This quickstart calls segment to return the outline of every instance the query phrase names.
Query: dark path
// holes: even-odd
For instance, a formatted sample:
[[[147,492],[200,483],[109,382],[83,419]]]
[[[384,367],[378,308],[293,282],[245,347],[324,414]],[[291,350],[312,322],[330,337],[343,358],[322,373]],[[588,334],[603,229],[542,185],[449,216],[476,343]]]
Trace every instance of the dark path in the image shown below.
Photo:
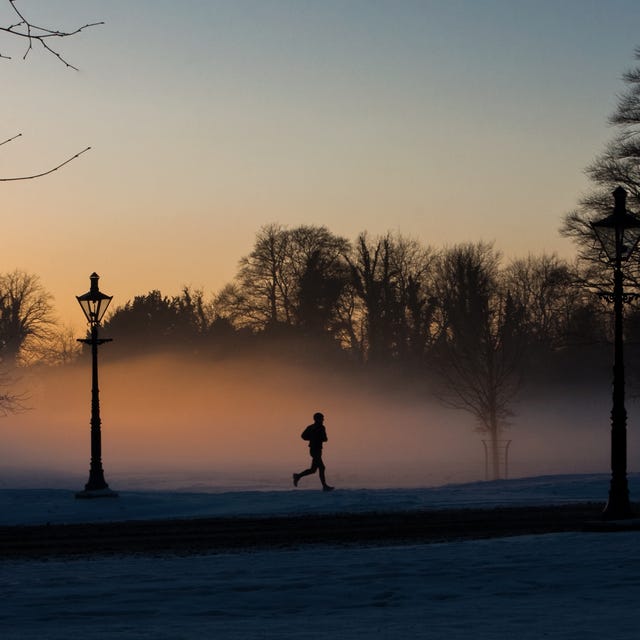
[[[594,527],[587,523],[600,521],[602,504],[581,503],[557,506],[468,509],[303,516],[182,519],[112,523],[0,527],[0,558],[32,558],[65,555],[149,553],[175,553],[180,554],[214,552],[255,548],[284,548],[310,544],[350,545],[355,544],[418,543],[585,530]]]

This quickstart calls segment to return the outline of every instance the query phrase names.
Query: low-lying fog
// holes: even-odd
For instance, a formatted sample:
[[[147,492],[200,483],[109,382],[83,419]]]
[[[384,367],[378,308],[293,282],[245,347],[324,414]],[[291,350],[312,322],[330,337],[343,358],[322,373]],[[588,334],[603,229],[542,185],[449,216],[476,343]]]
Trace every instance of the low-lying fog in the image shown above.
[[[486,476],[482,434],[476,433],[474,419],[465,412],[444,408],[428,396],[395,391],[383,392],[380,386],[355,384],[337,374],[329,375],[310,362],[307,368],[265,362],[229,361],[206,364],[172,356],[157,356],[100,365],[103,464],[107,481],[113,489],[160,488],[291,488],[291,474],[309,466],[308,448],[299,435],[317,410],[324,413],[329,440],[324,455],[329,483],[344,487],[378,487],[423,486],[479,480]],[[90,448],[90,365],[48,369],[25,377],[21,382],[30,389],[29,411],[1,419],[0,486],[60,486],[80,489],[88,475]],[[516,414],[505,437],[512,440],[509,457],[509,477],[564,473],[608,472],[610,391],[606,388],[565,395],[529,397],[514,407]],[[637,470],[638,414],[635,402],[629,401],[629,469]],[[317,476],[303,479],[303,488],[319,487]]]

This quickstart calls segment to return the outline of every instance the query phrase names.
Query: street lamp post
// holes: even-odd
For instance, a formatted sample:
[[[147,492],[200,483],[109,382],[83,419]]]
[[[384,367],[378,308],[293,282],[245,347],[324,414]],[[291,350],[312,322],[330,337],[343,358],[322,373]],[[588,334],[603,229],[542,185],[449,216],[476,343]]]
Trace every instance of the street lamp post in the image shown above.
[[[627,436],[626,432],[627,414],[625,406],[625,390],[623,344],[623,303],[631,297],[624,294],[622,264],[626,262],[636,247],[640,238],[640,219],[626,210],[626,192],[621,186],[613,190],[614,202],[613,214],[591,224],[609,262],[613,266],[614,276],[613,294],[605,296],[614,304],[614,355],[613,378],[613,405],[611,413],[611,478],[609,496],[603,515],[608,520],[624,519],[632,517],[627,478]]]
[[[100,292],[98,286],[99,276],[94,272],[90,277],[91,286],[89,292],[76,297],[87,319],[90,330],[90,337],[78,341],[91,346],[92,354],[92,385],[91,408],[91,457],[89,479],[83,491],[76,493],[76,498],[117,497],[117,493],[111,490],[105,480],[102,465],[101,440],[101,425],[99,401],[98,372],[98,346],[106,342],[110,343],[111,339],[98,337],[98,328],[112,297]]]

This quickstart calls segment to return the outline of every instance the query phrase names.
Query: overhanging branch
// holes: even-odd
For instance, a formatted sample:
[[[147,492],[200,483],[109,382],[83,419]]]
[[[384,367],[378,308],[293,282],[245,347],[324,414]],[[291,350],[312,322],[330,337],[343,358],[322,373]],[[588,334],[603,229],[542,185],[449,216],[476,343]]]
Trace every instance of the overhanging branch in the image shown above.
[[[9,0],[9,3],[19,19],[17,23],[6,26],[0,27],[0,31],[12,36],[27,40],[27,47],[22,59],[26,59],[29,54],[32,50],[35,42],[39,43],[46,51],[54,56],[67,67],[78,71],[77,67],[71,64],[57,51],[49,45],[48,40],[52,38],[64,38],[76,35],[89,28],[104,24],[104,22],[100,22],[88,23],[82,26],[66,31],[53,28],[38,26],[27,19],[16,6],[16,0]],[[11,59],[11,56],[0,53],[0,58]]]
[[[25,176],[6,178],[0,178],[0,182],[4,182],[26,180],[34,179],[48,175],[58,170],[91,149],[91,147],[88,147],[71,157],[66,160],[53,168],[43,172],[31,175]]]

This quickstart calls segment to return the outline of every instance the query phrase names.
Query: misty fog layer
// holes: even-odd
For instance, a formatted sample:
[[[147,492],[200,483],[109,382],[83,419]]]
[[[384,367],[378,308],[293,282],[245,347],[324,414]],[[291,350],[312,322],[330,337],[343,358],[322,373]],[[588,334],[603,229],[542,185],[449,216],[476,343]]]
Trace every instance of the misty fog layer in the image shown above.
[[[291,474],[309,466],[308,447],[299,435],[317,410],[324,413],[329,440],[324,451],[328,482],[343,487],[424,486],[484,479],[484,448],[472,418],[466,413],[442,407],[426,393],[386,390],[379,384],[359,384],[309,363],[308,367],[284,365],[265,358],[259,361],[233,360],[210,363],[174,356],[158,356],[100,364],[103,461],[106,478],[112,488],[217,488],[238,487],[291,488]],[[1,482],[4,486],[54,483],[84,482],[89,469],[91,374],[88,363],[72,367],[43,369],[21,381],[30,394],[29,411],[2,419]],[[607,472],[609,467],[609,394],[606,388],[550,397],[522,399],[505,437],[512,440],[509,458],[509,477],[558,473]],[[637,439],[634,421],[635,405],[630,402],[629,469],[637,470]],[[319,488],[317,475],[303,479],[301,488]]]

